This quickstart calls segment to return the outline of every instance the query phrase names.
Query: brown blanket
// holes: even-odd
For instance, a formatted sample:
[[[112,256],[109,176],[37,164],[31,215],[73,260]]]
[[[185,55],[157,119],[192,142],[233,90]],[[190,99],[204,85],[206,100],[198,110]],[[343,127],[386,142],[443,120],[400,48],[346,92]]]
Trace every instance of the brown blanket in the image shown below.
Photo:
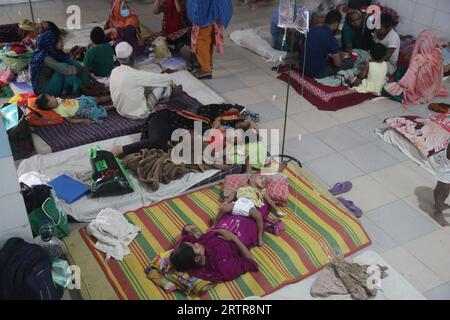
[[[168,153],[157,149],[144,149],[137,153],[131,154],[125,157],[122,162],[126,169],[130,170],[138,176],[139,180],[149,185],[152,190],[155,191],[159,189],[160,183],[167,184],[172,181],[180,179],[190,172],[202,172],[213,169],[223,170],[232,166],[226,165],[220,165],[194,164],[190,165],[182,164],[174,164],[170,157],[170,149]]]

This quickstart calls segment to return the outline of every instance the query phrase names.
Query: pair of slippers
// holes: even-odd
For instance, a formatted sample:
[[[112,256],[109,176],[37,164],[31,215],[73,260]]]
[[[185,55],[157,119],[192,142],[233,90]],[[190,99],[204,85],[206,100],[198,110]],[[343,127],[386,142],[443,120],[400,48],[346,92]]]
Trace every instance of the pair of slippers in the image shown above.
[[[349,192],[352,188],[352,184],[349,180],[344,182],[340,182],[334,185],[329,191],[332,195],[336,196],[345,193]],[[362,210],[358,207],[351,201],[345,199],[341,197],[338,197],[337,200],[339,200],[347,209],[353,213],[355,217],[360,218],[363,214]]]

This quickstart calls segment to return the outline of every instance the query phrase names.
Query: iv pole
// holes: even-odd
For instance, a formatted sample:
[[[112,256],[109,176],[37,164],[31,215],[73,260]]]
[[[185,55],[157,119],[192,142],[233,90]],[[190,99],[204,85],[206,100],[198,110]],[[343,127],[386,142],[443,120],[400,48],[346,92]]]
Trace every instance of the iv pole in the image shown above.
[[[36,29],[35,24],[36,26],[35,20],[34,13],[32,5],[31,0],[28,0],[29,5],[30,9],[31,16],[33,24],[33,28],[36,33]]]

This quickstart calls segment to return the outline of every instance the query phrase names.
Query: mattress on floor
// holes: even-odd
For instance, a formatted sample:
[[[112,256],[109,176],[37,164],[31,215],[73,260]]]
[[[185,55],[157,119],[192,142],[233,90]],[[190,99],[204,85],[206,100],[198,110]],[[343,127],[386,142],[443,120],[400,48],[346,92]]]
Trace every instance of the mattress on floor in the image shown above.
[[[216,170],[209,170],[203,173],[190,173],[181,179],[173,182],[167,185],[162,184],[159,190],[155,192],[151,191],[146,185],[140,182],[134,176],[130,174],[130,178],[135,187],[135,192],[126,195],[113,197],[95,198],[84,197],[70,205],[63,202],[60,203],[67,213],[76,220],[82,222],[88,222],[94,219],[101,210],[107,207],[111,207],[121,212],[132,210],[168,198],[178,195],[206,180],[212,177],[220,171]],[[100,145],[102,149],[109,150],[115,145],[122,145],[132,143],[137,141],[141,138],[139,134],[135,134],[127,136],[115,138],[70,149],[46,155],[36,155],[21,162],[18,168],[18,176],[30,171],[35,171],[47,176],[52,179],[57,177],[62,174],[67,174],[83,182],[88,182],[91,175],[91,166],[89,156],[89,149]]]
[[[218,284],[200,299],[240,299],[250,296],[268,294],[290,283],[294,283],[315,273],[328,263],[329,255],[332,251],[348,256],[369,245],[371,241],[362,227],[342,205],[321,186],[304,170],[292,165],[284,172],[288,175],[290,183],[290,193],[287,205],[280,208],[287,214],[284,219],[285,231],[278,236],[265,233],[265,246],[251,249],[260,267],[260,271],[246,274],[234,281]],[[85,271],[82,277],[82,296],[87,299],[186,299],[182,293],[166,294],[145,277],[145,269],[158,252],[169,249],[180,234],[182,226],[187,223],[194,223],[204,232],[208,227],[208,220],[214,217],[222,200],[222,185],[216,185],[127,213],[126,217],[133,223],[141,226],[142,231],[130,246],[131,253],[120,262],[113,260],[105,261],[103,254],[93,248],[93,241],[86,233],[85,229],[74,231],[65,239],[71,263],[78,265]]]
[[[139,132],[141,129],[144,121],[140,120],[132,120],[124,118],[112,111],[102,125],[96,126],[92,125],[88,126],[79,124],[71,124],[67,122],[59,125],[42,127],[35,127],[32,136],[35,149],[38,154],[47,154],[67,149],[94,142],[131,134]],[[196,78],[186,71],[179,71],[170,75],[176,84],[183,86],[183,91],[192,98],[186,96],[175,98],[168,103],[169,107],[178,108],[185,108],[187,104],[191,106],[225,103],[224,99]]]
[[[375,131],[376,135],[386,142],[397,148],[400,151],[417,164],[424,169],[434,175],[436,174],[436,170],[434,169],[431,157],[426,157],[418,150],[416,146],[407,139],[393,128],[380,128]]]
[[[303,92],[303,97],[320,110],[329,111],[335,111],[360,104],[375,97],[371,94],[366,94],[358,93],[348,87],[342,85],[338,87],[331,87],[322,85],[316,82],[313,78],[306,76],[303,79],[303,74],[297,69],[292,71],[291,83],[293,87],[301,96]],[[288,81],[288,70],[277,77],[279,79],[287,83]]]

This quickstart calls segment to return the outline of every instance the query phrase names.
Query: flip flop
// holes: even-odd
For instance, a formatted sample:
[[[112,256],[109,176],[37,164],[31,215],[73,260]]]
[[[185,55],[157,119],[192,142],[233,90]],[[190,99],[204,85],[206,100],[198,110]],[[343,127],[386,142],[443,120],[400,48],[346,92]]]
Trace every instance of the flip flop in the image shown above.
[[[337,183],[328,191],[334,196],[348,192],[352,189],[352,183],[350,181],[346,181]]]
[[[449,104],[441,103],[430,103],[428,107],[429,110],[432,111],[439,113],[448,113],[450,106]]]
[[[344,199],[345,198],[340,197],[336,198],[350,211],[354,214],[355,217],[360,218],[363,214],[362,210],[353,203],[352,201]]]

